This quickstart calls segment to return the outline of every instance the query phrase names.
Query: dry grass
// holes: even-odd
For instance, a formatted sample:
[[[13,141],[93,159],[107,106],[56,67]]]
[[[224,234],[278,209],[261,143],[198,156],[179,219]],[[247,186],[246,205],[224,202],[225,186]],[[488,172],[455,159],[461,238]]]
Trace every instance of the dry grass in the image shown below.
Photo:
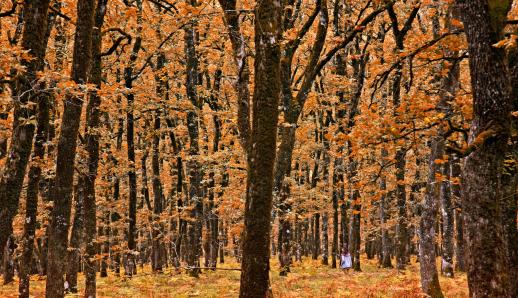
[[[275,297],[418,297],[424,297],[420,290],[419,264],[414,263],[403,273],[393,269],[378,269],[376,261],[362,260],[362,272],[350,272],[346,274],[338,270],[321,265],[321,261],[306,260],[302,263],[295,264],[292,268],[292,273],[287,277],[279,277],[277,260],[272,260],[272,269],[271,280],[273,291]],[[98,297],[135,297],[139,298],[150,297],[237,297],[239,289],[239,272],[222,270],[210,271],[205,271],[198,279],[192,278],[185,274],[178,274],[169,270],[162,274],[151,274],[148,267],[138,275],[130,279],[111,275],[106,278],[97,278]],[[457,273],[454,279],[440,277],[441,286],[446,297],[468,297],[466,274]],[[44,297],[44,286],[45,280],[33,275],[31,286],[31,293],[36,297]],[[13,284],[0,286],[0,297],[17,297],[17,281]],[[239,268],[238,264],[232,260],[225,264],[217,265],[222,268]],[[83,276],[80,275],[80,293],[82,292]],[[67,295],[67,297],[81,296],[83,295]]]

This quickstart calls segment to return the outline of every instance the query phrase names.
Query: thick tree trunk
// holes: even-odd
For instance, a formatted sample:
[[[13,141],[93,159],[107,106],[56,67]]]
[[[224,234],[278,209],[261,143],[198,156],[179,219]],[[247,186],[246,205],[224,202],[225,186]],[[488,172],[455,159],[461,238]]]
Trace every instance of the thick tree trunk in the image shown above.
[[[472,85],[474,114],[471,126],[468,153],[464,167],[462,188],[463,202],[462,206],[466,227],[466,239],[468,255],[468,283],[471,297],[509,297],[511,281],[509,274],[509,261],[502,217],[502,197],[501,178],[503,158],[502,152],[506,152],[508,139],[510,135],[510,113],[512,106],[511,87],[503,49],[492,46],[502,38],[502,28],[512,1],[500,1],[474,0],[470,1],[458,0],[460,6],[459,13],[463,21],[468,43],[470,72]]]
[[[518,229],[517,225],[518,203],[518,196],[517,192],[518,182],[518,139],[516,135],[512,135],[509,150],[506,155],[506,160],[504,163],[504,170],[502,174],[502,183],[503,193],[502,197],[504,225],[508,246],[508,250],[509,262],[511,266],[510,271],[510,276],[518,276]],[[511,97],[514,111],[518,110],[518,48],[514,47],[512,51],[508,55],[509,66],[512,89]],[[518,282],[511,283],[510,295],[514,297],[518,296]],[[511,125],[513,130],[517,130],[518,124],[517,118],[513,117]]]
[[[52,213],[51,228],[48,256],[48,276],[46,284],[46,297],[64,297],[64,283],[63,279],[64,271],[64,256],[66,255],[68,239],[68,228],[70,220],[71,198],[77,139],[81,115],[81,111],[83,99],[78,95],[68,94],[65,103],[61,124],[61,131],[57,150],[56,167],[56,175],[54,187],[52,194],[54,205]],[[94,20],[95,0],[79,0],[77,7],[77,20],[72,71],[72,78],[76,84],[83,84],[87,83],[92,53],[91,48]]]
[[[280,48],[282,7],[279,1],[266,0],[257,3],[255,9],[255,39],[256,51],[254,65],[255,70],[254,85],[254,93],[252,109],[252,133],[247,161],[248,165],[247,190],[245,206],[245,222],[243,246],[243,257],[241,277],[240,297],[266,297],[270,291],[269,286],[270,228],[272,204],[273,176],[275,157],[279,98],[281,93],[280,80],[280,64],[281,52]]]
[[[24,17],[24,27],[21,45],[34,59],[21,60],[26,72],[22,75],[17,75],[15,81],[12,86],[14,107],[14,115],[11,142],[0,180],[0,260],[2,260],[3,251],[8,239],[12,232],[12,221],[17,212],[19,199],[26,170],[32,147],[35,127],[34,123],[22,119],[29,119],[37,114],[35,106],[28,103],[38,103],[38,97],[35,93],[38,87],[37,73],[43,69],[46,44],[45,37],[47,26],[49,0],[24,3],[23,13]]]
[[[37,130],[34,145],[33,159],[31,165],[28,175],[29,182],[27,186],[26,203],[26,213],[24,227],[24,234],[22,242],[22,253],[20,267],[19,297],[23,298],[28,298],[29,294],[30,274],[32,265],[34,244],[34,240],[36,227],[39,183],[42,171],[40,163],[43,161],[45,152],[44,144],[47,139],[47,134],[49,127],[49,96],[43,96],[39,98],[37,120]]]
[[[28,179],[26,199],[26,213],[24,227],[24,232],[22,242],[22,252],[19,269],[19,297],[29,297],[30,281],[30,276],[32,269],[36,267],[33,263],[35,233],[37,224],[37,210],[39,190],[39,186],[42,170],[41,163],[44,159],[45,152],[45,148],[44,144],[48,139],[50,127],[49,121],[50,117],[49,107],[53,97],[50,93],[38,98],[38,110],[36,118],[37,122],[37,130],[34,142],[34,149],[30,169],[28,175]],[[48,21],[44,41],[44,51],[46,52],[48,41],[56,19],[56,14],[54,13],[48,15]],[[56,37],[56,44],[58,51],[61,50],[60,38],[63,36],[59,34],[63,31],[58,29],[58,33]],[[58,69],[62,64],[62,60],[59,54],[56,54],[56,63]]]

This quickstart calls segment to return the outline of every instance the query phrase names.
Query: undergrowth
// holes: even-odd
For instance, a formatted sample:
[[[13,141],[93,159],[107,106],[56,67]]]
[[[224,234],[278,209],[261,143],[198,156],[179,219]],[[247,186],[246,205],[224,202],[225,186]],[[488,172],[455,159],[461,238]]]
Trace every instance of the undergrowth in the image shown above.
[[[386,269],[378,268],[377,261],[362,259],[362,272],[351,272],[345,273],[321,264],[321,260],[306,259],[301,263],[296,263],[292,266],[290,274],[286,277],[279,277],[277,260],[272,259],[271,285],[275,297],[297,298],[302,297],[425,297],[420,289],[419,264],[413,261],[407,270],[399,272],[395,269]],[[166,269],[163,274],[152,274],[149,267],[143,267],[137,276],[128,279],[122,275],[118,277],[110,273],[108,278],[97,277],[98,297],[212,297],[237,297],[239,292],[240,272],[227,270],[204,270],[199,278],[193,278],[184,273],[179,273],[170,268]],[[468,297],[466,274],[455,272],[455,278],[440,277],[441,288],[446,297]],[[44,297],[45,278],[36,275],[31,277],[31,297]],[[18,284],[16,279],[14,283],[0,286],[0,297],[18,297]],[[218,268],[239,268],[239,264],[230,258],[225,264],[218,264]],[[79,294],[68,294],[67,297],[82,297],[84,278],[81,274],[79,280]]]

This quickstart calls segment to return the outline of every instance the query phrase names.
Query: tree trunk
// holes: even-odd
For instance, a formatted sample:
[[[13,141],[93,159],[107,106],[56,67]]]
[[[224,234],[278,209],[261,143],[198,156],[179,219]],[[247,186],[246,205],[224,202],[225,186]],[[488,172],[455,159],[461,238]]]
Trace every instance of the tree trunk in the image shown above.
[[[152,239],[152,267],[154,271],[158,272],[162,271],[164,257],[163,253],[163,226],[160,220],[160,216],[163,211],[162,201],[163,196],[162,185],[160,179],[160,150],[159,152],[161,134],[160,130],[161,126],[161,120],[160,111],[156,111],[154,117],[154,118],[152,153],[152,171],[153,177],[152,182],[154,198],[154,209],[153,207],[154,219],[152,225],[153,232]],[[160,53],[157,58],[155,80],[157,84],[157,95],[161,101],[167,102],[167,93],[166,86],[167,82],[165,76],[162,72],[165,65],[166,59],[165,54]]]
[[[96,298],[96,275],[97,265],[95,259],[98,246],[95,238],[97,234],[97,228],[95,183],[96,179],[99,160],[99,136],[97,131],[100,124],[100,112],[99,107],[101,103],[101,98],[97,91],[93,91],[90,95],[86,111],[87,130],[86,135],[86,149],[88,153],[88,172],[84,179],[85,186],[84,201],[84,208],[85,242],[86,246],[85,263],[85,297],[92,298]],[[99,89],[101,88],[102,74],[101,56],[102,44],[101,28],[104,22],[104,17],[106,10],[107,0],[98,0],[94,20],[94,28],[92,34],[92,67],[90,73],[90,82]]]
[[[64,271],[64,256],[66,255],[68,239],[67,240],[70,217],[71,198],[77,140],[83,99],[78,95],[68,94],[65,102],[57,151],[56,166],[56,175],[54,187],[52,194],[54,205],[52,213],[51,228],[48,256],[48,276],[46,284],[46,297],[64,297],[64,289],[63,277]],[[72,71],[72,80],[79,85],[87,83],[92,53],[91,51],[95,4],[94,0],[79,0],[77,7],[77,18]]]
[[[349,244],[348,246],[351,253],[352,261],[352,266],[355,271],[361,271],[360,258],[361,236],[360,229],[361,231],[361,199],[360,195],[359,190],[352,190],[350,199],[353,205],[352,210],[350,230],[349,239]]]
[[[517,225],[518,203],[517,186],[518,188],[518,139],[515,135],[511,135],[511,140],[509,150],[506,155],[504,165],[504,170],[502,174],[503,200],[503,211],[504,225],[508,246],[508,252],[511,276],[518,276],[518,229]],[[515,46],[508,54],[509,67],[512,90],[511,97],[514,111],[518,110],[518,50]],[[511,284],[510,295],[514,297],[518,295],[518,283],[515,282]],[[512,130],[516,130],[518,123],[517,119],[513,116],[512,123]]]
[[[38,89],[37,73],[43,69],[46,46],[45,37],[47,26],[49,0],[25,3],[23,10],[24,20],[24,27],[21,44],[23,50],[29,51],[29,53],[34,59],[21,60],[22,65],[25,69],[25,73],[15,76],[16,79],[12,86],[12,90],[14,106],[14,115],[11,142],[0,180],[0,260],[2,260],[4,249],[8,239],[12,232],[12,221],[18,210],[19,199],[26,170],[32,147],[35,125],[30,121],[25,120],[35,116],[36,112],[35,106],[28,103],[38,103],[38,98],[34,91]]]
[[[320,214],[316,212],[313,216],[314,223],[313,228],[314,230],[313,235],[313,241],[314,241],[312,245],[313,249],[312,254],[312,259],[317,260],[321,250],[320,228]]]
[[[128,203],[129,207],[128,218],[127,243],[128,252],[126,256],[125,271],[125,275],[131,276],[137,273],[135,256],[136,252],[136,240],[135,242],[136,232],[137,190],[137,181],[135,165],[135,153],[133,104],[135,99],[135,95],[132,90],[133,86],[133,73],[141,46],[142,40],[141,36],[142,30],[142,0],[137,0],[137,33],[130,57],[128,66],[124,70],[124,82],[128,92],[126,95],[128,109],[126,115],[126,136],[128,164],[128,180],[129,192]]]
[[[2,263],[4,279],[3,281],[4,285],[6,285],[13,282],[14,280],[14,274],[15,266],[14,253],[17,246],[15,242],[15,239],[13,235],[10,235],[6,244],[4,251]]]
[[[252,132],[247,160],[248,164],[247,170],[248,174],[245,208],[245,222],[243,246],[243,256],[240,291],[240,297],[266,297],[271,291],[269,287],[270,227],[272,205],[273,173],[275,159],[279,97],[281,92],[280,81],[280,62],[281,52],[280,48],[282,7],[279,1],[266,0],[257,3],[255,9],[255,60],[254,93],[252,109]]]
[[[468,255],[468,283],[471,297],[508,297],[511,281],[509,274],[509,259],[507,255],[507,246],[502,218],[502,197],[501,178],[503,158],[502,152],[506,152],[508,139],[510,135],[511,87],[506,64],[504,49],[493,47],[495,43],[502,39],[502,30],[512,1],[498,1],[474,0],[470,1],[458,0],[460,17],[463,21],[468,43],[470,72],[473,96],[473,120],[471,125],[468,152],[465,162],[462,187],[464,219],[466,226],[466,240]]]
[[[455,238],[456,242],[455,253],[456,263],[455,268],[457,271],[466,272],[465,255],[464,223],[462,209],[460,208],[461,200],[461,186],[460,181],[456,182],[457,183],[452,183],[451,187],[452,195],[454,200],[455,210],[455,224],[456,234]],[[460,159],[456,157],[452,160],[451,165],[451,178],[455,181],[456,179],[460,180],[461,174],[461,168]]]
[[[439,282],[438,274],[436,266],[436,252],[435,248],[436,242],[435,237],[436,233],[435,229],[438,210],[440,185],[436,179],[436,175],[440,170],[436,160],[442,158],[444,151],[444,139],[441,135],[433,137],[431,144],[431,152],[429,162],[429,170],[427,182],[427,186],[421,214],[419,233],[419,259],[421,278],[421,285],[423,292],[432,297],[443,297]]]
[[[80,251],[81,245],[84,241],[84,212],[85,214],[84,205],[84,176],[80,176],[75,187],[74,195],[75,207],[74,205],[75,212],[71,230],[71,234],[67,252],[66,277],[66,285],[64,289],[73,293],[77,293],[77,277],[81,261]]]
[[[324,265],[328,265],[328,254],[329,256],[328,249],[329,245],[328,226],[328,213],[324,211],[322,221],[322,233],[323,237],[322,246],[322,264]]]
[[[386,190],[386,177],[383,175],[380,179],[380,190],[381,194],[379,206],[380,210],[381,240],[381,266],[384,268],[392,268],[390,246],[390,241],[388,233],[388,228],[386,224],[387,222],[387,206],[386,201],[387,197]],[[383,148],[382,157],[386,152]]]
[[[38,110],[36,118],[37,124],[37,130],[34,142],[34,149],[29,172],[28,177],[26,200],[26,213],[24,227],[24,232],[22,242],[22,252],[19,269],[19,296],[29,298],[30,280],[31,269],[37,267],[33,265],[33,259],[35,234],[37,223],[37,209],[39,190],[39,186],[42,170],[40,162],[44,160],[45,150],[44,144],[48,139],[50,126],[49,121],[50,115],[49,110],[49,106],[53,97],[51,94],[38,98]],[[48,21],[43,45],[46,53],[48,41],[55,22],[56,16],[55,12],[48,15]],[[60,51],[60,35],[58,31],[56,38],[56,46]],[[57,53],[57,69],[63,63]]]
[[[187,111],[187,124],[190,143],[189,150],[189,154],[191,158],[187,163],[189,178],[189,204],[193,206],[190,215],[192,220],[187,223],[187,230],[188,242],[190,247],[187,260],[188,266],[192,268],[188,272],[192,276],[197,277],[200,272],[200,265],[199,260],[201,253],[201,248],[203,205],[202,201],[203,195],[201,184],[203,177],[201,165],[198,159],[199,153],[199,116],[196,110]],[[193,106],[201,110],[201,102],[198,96],[196,87],[198,84],[198,61],[196,51],[196,32],[194,20],[185,28],[185,40],[186,72],[186,90],[187,96]],[[190,1],[192,5],[196,5],[195,1]]]
[[[349,221],[347,217],[347,202],[346,204],[345,202],[341,204],[340,209],[340,227],[341,231],[340,236],[340,246],[341,248],[346,247],[348,247],[349,235]]]
[[[29,182],[27,186],[26,203],[26,213],[24,227],[24,234],[22,242],[22,253],[20,267],[19,297],[23,298],[29,298],[30,275],[33,257],[34,241],[36,226],[39,183],[42,170],[40,163],[44,160],[45,149],[44,144],[47,139],[47,134],[49,127],[49,96],[43,96],[39,98],[37,120],[37,130],[34,145],[33,159],[31,165],[28,175]]]
[[[440,192],[442,220],[442,248],[441,250],[442,254],[441,273],[448,277],[454,277],[453,266],[454,242],[454,225],[453,208],[450,185],[450,162],[445,160],[442,169],[442,180],[440,188]]]
[[[406,163],[405,159],[406,153],[406,149],[400,146],[396,150],[396,154],[395,158],[396,164],[395,179],[396,177],[396,202],[398,212],[396,234],[396,265],[399,270],[405,269],[408,259],[407,245],[408,233],[408,217],[406,209],[406,198],[405,167]],[[395,52],[403,52],[405,37],[410,30],[420,8],[419,6],[414,6],[407,19],[405,20],[403,28],[399,29],[398,18],[393,5],[388,5],[387,11],[391,20],[391,25],[396,47]],[[396,65],[392,86],[393,113],[396,118],[399,116],[398,108],[400,107],[401,99],[401,86],[403,66],[401,62]]]
[[[341,167],[343,162],[341,158],[337,158],[335,161],[333,177],[333,191],[332,195],[333,215],[333,231],[332,256],[332,268],[337,268],[337,257],[339,254],[339,227],[338,208],[338,204],[339,200],[343,200],[343,176]]]

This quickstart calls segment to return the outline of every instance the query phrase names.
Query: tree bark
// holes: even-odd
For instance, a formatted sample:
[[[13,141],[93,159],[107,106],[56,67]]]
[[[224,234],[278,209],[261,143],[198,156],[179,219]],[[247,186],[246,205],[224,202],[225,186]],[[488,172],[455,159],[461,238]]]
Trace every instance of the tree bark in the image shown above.
[[[445,160],[442,169],[442,180],[440,188],[440,195],[442,219],[442,256],[441,270],[442,274],[448,277],[454,277],[453,265],[454,245],[454,228],[453,205],[451,196],[450,177],[450,162]]]
[[[152,182],[154,198],[154,204],[153,209],[154,217],[152,229],[153,229],[152,250],[152,267],[154,271],[161,272],[164,265],[163,261],[165,260],[163,253],[164,249],[163,244],[163,226],[160,220],[160,216],[163,211],[163,196],[162,185],[160,179],[160,149],[159,151],[161,134],[160,130],[161,126],[161,112],[156,110],[154,118],[152,153],[152,171],[153,177]],[[156,92],[161,101],[167,102],[167,80],[165,74],[163,73],[166,60],[165,54],[160,53],[157,58],[155,80],[157,85]]]
[[[124,70],[124,84],[128,91],[126,95],[128,109],[126,113],[126,132],[127,154],[129,164],[128,167],[128,179],[129,191],[128,204],[129,206],[128,219],[127,242],[128,252],[126,256],[125,271],[125,275],[131,276],[137,273],[135,256],[136,252],[136,227],[137,195],[137,181],[135,165],[134,117],[133,113],[135,96],[132,90],[134,78],[133,73],[138,56],[142,43],[142,0],[136,0],[137,10],[137,31],[135,40],[129,60],[129,64]]]
[[[464,166],[462,189],[462,206],[466,227],[466,240],[468,255],[468,283],[471,297],[508,297],[511,282],[509,274],[509,261],[502,218],[502,197],[501,178],[503,158],[502,152],[506,152],[508,139],[510,135],[510,113],[512,106],[511,87],[503,49],[492,46],[502,38],[502,30],[512,1],[458,0],[460,18],[464,24],[468,44],[470,72],[473,96],[473,120],[471,125],[468,152]]]
[[[504,170],[502,174],[503,200],[503,209],[504,225],[508,246],[508,252],[511,276],[518,276],[518,229],[517,225],[518,203],[518,196],[516,191],[518,186],[518,139],[515,135],[511,135],[509,150],[506,155],[504,163]],[[518,50],[515,46],[508,54],[508,59],[512,89],[511,97],[514,111],[518,110]],[[511,284],[510,296],[518,296],[518,283]],[[511,125],[514,131],[518,125],[517,119],[513,117]]]
[[[324,265],[328,265],[328,254],[329,256],[328,249],[329,245],[328,226],[328,213],[324,211],[322,219],[322,233],[323,237],[322,246],[322,264]]]
[[[46,46],[45,37],[47,26],[49,0],[38,1],[25,3],[23,10],[24,27],[21,45],[24,50],[28,51],[34,59],[22,60],[21,64],[25,67],[24,75],[17,75],[12,87],[14,107],[14,115],[11,142],[0,180],[0,260],[2,260],[3,252],[8,239],[12,232],[12,222],[17,212],[20,194],[28,162],[32,148],[35,126],[33,118],[36,114],[35,106],[29,103],[38,103],[36,92],[39,88],[39,83],[36,76],[39,71],[43,70]]]
[[[400,147],[396,149],[396,167],[395,176],[397,185],[396,188],[396,201],[398,213],[396,233],[396,265],[399,270],[405,269],[408,258],[407,246],[408,232],[408,217],[406,209],[406,186],[404,182],[405,174],[406,159],[405,161],[406,152],[405,148]],[[394,4],[388,6],[387,11],[391,21],[392,30],[396,46],[395,51],[402,52],[405,48],[404,44],[405,38],[412,26],[413,22],[417,16],[420,6],[414,6],[402,28],[399,27],[399,22],[398,17],[394,9]],[[403,65],[399,62],[396,67],[391,89],[395,117],[400,116],[397,110],[400,106],[401,98],[401,86]]]
[[[337,257],[339,253],[339,225],[338,208],[338,204],[339,200],[343,200],[343,171],[341,167],[343,162],[342,158],[336,158],[335,160],[333,178],[333,191],[332,195],[333,215],[333,233],[332,254],[331,252],[332,261],[331,268],[337,268]]]
[[[280,83],[281,33],[282,6],[279,1],[266,0],[257,3],[255,9],[255,41],[256,51],[254,65],[255,72],[254,83],[254,92],[252,110],[252,132],[250,140],[250,150],[247,160],[248,168],[247,187],[245,207],[245,223],[243,245],[243,257],[241,277],[240,297],[266,297],[270,291],[269,287],[270,227],[272,204],[273,176],[276,148],[278,106],[281,89]]]
[[[432,297],[443,297],[439,282],[438,274],[436,266],[436,252],[435,248],[436,242],[435,237],[436,231],[435,231],[438,208],[439,188],[440,184],[436,180],[436,174],[440,172],[436,160],[441,158],[444,152],[444,138],[441,136],[434,136],[431,142],[431,152],[429,162],[429,170],[427,182],[427,186],[421,214],[419,233],[419,259],[421,278],[421,285],[423,292]]]
[[[85,242],[86,246],[85,263],[85,297],[92,298],[96,298],[96,277],[97,265],[95,258],[98,246],[96,241],[97,229],[95,181],[96,181],[99,159],[99,140],[100,112],[99,107],[101,103],[101,98],[97,91],[92,91],[89,95],[86,111],[87,131],[85,136],[86,140],[86,148],[88,155],[87,161],[88,169],[84,181],[85,185],[84,192],[84,208]],[[92,34],[92,65],[90,73],[90,83],[94,84],[97,89],[101,89],[102,75],[101,53],[102,49],[102,34],[101,32],[107,7],[107,0],[98,0],[94,18],[94,26]]]
[[[461,184],[460,180],[458,183],[454,183],[451,185],[452,195],[454,200],[455,210],[455,227],[456,233],[455,238],[456,242],[455,251],[455,255],[456,261],[455,268],[457,271],[466,272],[465,255],[464,223],[462,209],[460,208],[461,200]],[[451,161],[451,175],[452,179],[460,179],[462,173],[460,161],[460,158],[456,157]]]
[[[199,154],[199,117],[198,112],[201,108],[202,103],[197,93],[198,77],[198,60],[196,52],[196,32],[194,19],[185,29],[185,44],[186,68],[186,91],[188,99],[195,108],[187,112],[187,124],[190,143],[189,148],[190,159],[188,160],[187,165],[189,176],[189,204],[193,206],[190,215],[192,220],[187,223],[187,232],[189,247],[187,263],[190,268],[188,273],[196,278],[201,271],[199,259],[201,255],[202,229],[203,204],[202,201],[203,195],[201,182],[203,177],[200,161],[198,160]],[[192,5],[196,5],[195,1],[189,0]]]
[[[70,219],[71,198],[77,140],[83,99],[79,96],[68,93],[65,103],[64,112],[62,116],[61,129],[57,151],[56,166],[56,175],[54,187],[52,194],[54,205],[52,212],[51,229],[48,254],[48,276],[46,284],[46,297],[64,297],[64,289],[63,277],[64,271],[64,256],[66,255],[68,230]],[[95,1],[91,0],[79,0],[77,7],[77,18],[72,71],[72,80],[77,84],[87,84],[92,52],[92,36],[94,24]]]
[[[75,212],[71,230],[71,234],[69,244],[67,249],[66,280],[65,290],[73,293],[77,293],[77,286],[78,272],[80,269],[81,258],[80,251],[82,243],[84,243],[84,212],[85,214],[84,205],[84,176],[80,176],[74,190]]]
[[[381,266],[384,268],[392,268],[390,245],[390,241],[388,233],[387,220],[387,203],[386,201],[388,196],[386,192],[387,188],[386,183],[386,178],[383,174],[380,178],[380,190],[381,194],[379,206],[380,217],[381,241]],[[382,147],[381,156],[384,162],[388,154],[386,149]]]
[[[29,298],[30,278],[33,260],[35,234],[37,223],[37,210],[39,190],[39,186],[42,170],[42,163],[44,159],[45,151],[44,143],[48,140],[49,126],[49,117],[50,119],[49,106],[53,96],[48,94],[38,97],[38,108],[36,117],[37,125],[36,136],[34,142],[34,149],[28,176],[28,180],[26,198],[26,211],[22,244],[22,252],[19,270],[19,297],[24,298]],[[44,52],[45,54],[49,37],[53,27],[56,15],[54,14],[48,16],[48,22],[43,42]],[[60,42],[56,42],[58,46]]]

